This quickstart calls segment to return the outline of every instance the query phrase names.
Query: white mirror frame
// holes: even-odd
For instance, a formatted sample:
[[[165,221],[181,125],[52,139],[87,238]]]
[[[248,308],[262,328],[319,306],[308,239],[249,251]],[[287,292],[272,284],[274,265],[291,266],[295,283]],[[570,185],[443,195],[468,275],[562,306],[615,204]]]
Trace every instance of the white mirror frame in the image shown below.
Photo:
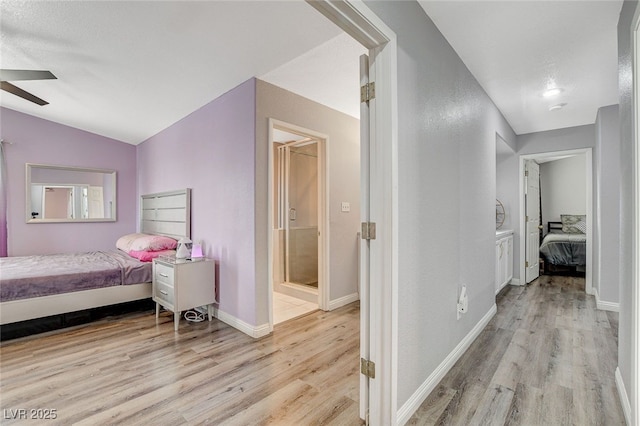
[[[116,184],[116,171],[104,169],[63,166],[30,163],[26,163],[26,178],[25,207],[25,217],[26,223],[76,223],[87,222],[91,223],[100,222],[116,222],[116,201],[117,197]],[[98,173],[111,175],[111,184],[114,193],[113,200],[110,207],[110,218],[54,218],[33,218],[31,214],[33,210],[32,205],[32,184],[38,184],[42,182],[32,182],[32,168],[46,169],[63,170],[74,172],[81,172]],[[61,186],[60,183],[51,184],[41,183],[50,186]],[[81,187],[82,184],[75,184]]]

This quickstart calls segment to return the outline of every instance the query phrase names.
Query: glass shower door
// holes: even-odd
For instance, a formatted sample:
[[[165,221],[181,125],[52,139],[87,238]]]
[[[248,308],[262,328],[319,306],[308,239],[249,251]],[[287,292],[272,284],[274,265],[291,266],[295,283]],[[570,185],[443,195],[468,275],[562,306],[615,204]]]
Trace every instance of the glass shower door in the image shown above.
[[[280,215],[285,229],[285,247],[284,266],[286,283],[303,285],[314,288],[318,287],[318,177],[317,154],[317,141],[281,146],[283,163],[282,174],[284,178],[280,193],[284,195],[284,201],[280,204],[282,211]]]

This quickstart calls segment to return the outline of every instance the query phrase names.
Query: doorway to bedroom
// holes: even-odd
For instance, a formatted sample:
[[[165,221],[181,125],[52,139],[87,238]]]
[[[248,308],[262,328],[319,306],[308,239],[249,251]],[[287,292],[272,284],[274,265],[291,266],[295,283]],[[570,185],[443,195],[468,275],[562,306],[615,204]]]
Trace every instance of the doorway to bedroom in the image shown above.
[[[520,276],[525,278],[523,284],[529,283],[541,275],[548,277],[561,275],[565,276],[584,277],[584,289],[587,294],[593,294],[592,260],[593,214],[593,182],[592,153],[590,148],[525,155],[520,157],[520,211],[522,212],[520,220],[521,237],[520,248]],[[538,191],[534,200],[529,196],[530,176],[527,176],[528,165],[534,165],[540,174],[534,173]],[[530,203],[537,206],[535,218],[529,217],[531,209],[526,208]],[[528,222],[536,220],[535,226],[528,226]]]
[[[319,296],[323,285],[320,274],[321,256],[321,223],[323,199],[322,195],[323,155],[324,140],[316,136],[309,130],[286,127],[282,124],[274,124],[272,129],[273,141],[272,147],[274,195],[273,251],[273,323],[277,324],[319,309]]]

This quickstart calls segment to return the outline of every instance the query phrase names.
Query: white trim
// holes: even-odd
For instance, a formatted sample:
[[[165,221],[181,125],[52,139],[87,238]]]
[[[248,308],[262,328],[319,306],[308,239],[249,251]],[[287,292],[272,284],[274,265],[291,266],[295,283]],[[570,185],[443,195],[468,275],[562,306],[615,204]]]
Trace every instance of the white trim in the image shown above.
[[[602,310],[615,312],[619,312],[620,310],[620,304],[616,302],[614,302],[602,301],[600,298],[598,289],[594,289],[594,293],[596,304],[597,309]]]
[[[625,419],[627,425],[631,425],[631,417],[632,415],[630,402],[621,374],[619,367],[616,367],[615,374],[615,381]]]
[[[376,85],[376,99],[370,103],[371,143],[370,180],[370,220],[377,224],[377,237],[370,245],[370,279],[371,297],[368,305],[360,307],[370,311],[370,360],[376,363],[376,378],[370,382],[369,424],[396,424],[397,413],[398,323],[398,205],[397,201],[398,171],[397,45],[395,33],[360,0],[306,0],[315,8],[369,49],[372,79]]]
[[[263,337],[269,334],[273,331],[273,326],[268,323],[256,326],[251,325],[223,311],[216,307],[212,307],[213,315],[219,320],[244,333],[254,338],[258,338]]]
[[[508,283],[511,285],[518,286],[522,285],[522,283],[520,279],[518,278],[512,278],[510,282]]]
[[[329,301],[329,309],[327,310],[331,311],[359,300],[359,295],[358,293],[354,293],[334,300]]]
[[[593,231],[594,227],[593,214],[593,179],[594,173],[592,157],[593,147],[569,150],[548,152],[520,155],[519,160],[519,223],[520,227],[519,240],[519,250],[518,269],[520,272],[520,279],[523,285],[526,284],[525,273],[525,244],[526,240],[525,235],[526,225],[524,219],[525,198],[524,197],[524,162],[527,160],[564,155],[585,155],[586,185],[586,214],[587,218],[586,249],[585,293],[592,295],[594,291],[592,270],[594,249],[593,244]]]
[[[497,306],[495,303],[490,309],[476,325],[432,373],[421,385],[407,401],[398,411],[398,420],[397,424],[402,425],[408,422],[411,417],[436,387],[441,380],[451,369],[458,360],[470,346],[484,329],[497,312]]]
[[[122,303],[132,301],[151,298],[152,288],[152,283],[139,283],[141,284],[123,285],[44,296],[40,297],[2,302],[0,310],[0,325],[77,311]]]

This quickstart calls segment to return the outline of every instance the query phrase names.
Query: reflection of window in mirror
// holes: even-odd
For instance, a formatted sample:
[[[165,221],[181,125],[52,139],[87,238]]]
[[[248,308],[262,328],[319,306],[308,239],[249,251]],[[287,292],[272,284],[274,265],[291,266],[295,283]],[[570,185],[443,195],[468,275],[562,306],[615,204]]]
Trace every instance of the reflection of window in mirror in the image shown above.
[[[115,171],[107,170],[31,164],[27,164],[27,223],[45,222],[94,221],[115,221],[115,200],[116,192]]]

